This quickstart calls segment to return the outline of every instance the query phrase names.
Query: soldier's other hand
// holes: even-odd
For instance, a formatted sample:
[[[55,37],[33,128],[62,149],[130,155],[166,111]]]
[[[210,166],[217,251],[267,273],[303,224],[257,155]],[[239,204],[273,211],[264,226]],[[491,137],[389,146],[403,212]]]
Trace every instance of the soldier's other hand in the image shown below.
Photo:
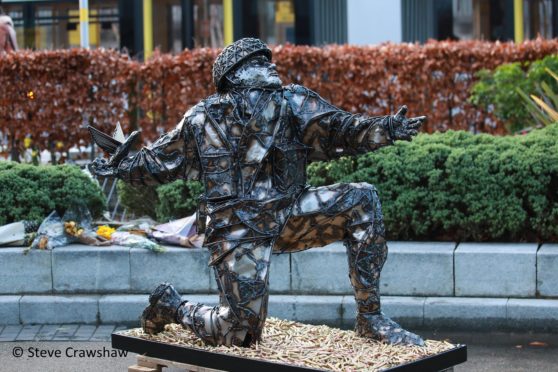
[[[117,167],[112,166],[108,161],[100,157],[95,159],[90,163],[88,164],[88,168],[91,173],[98,176],[112,177],[116,176],[117,172]]]
[[[390,130],[393,140],[403,140],[410,141],[412,137],[417,135],[419,130],[421,126],[426,120],[426,116],[415,117],[411,118],[406,118],[407,106],[403,105],[398,111],[395,115],[391,117],[391,126]]]

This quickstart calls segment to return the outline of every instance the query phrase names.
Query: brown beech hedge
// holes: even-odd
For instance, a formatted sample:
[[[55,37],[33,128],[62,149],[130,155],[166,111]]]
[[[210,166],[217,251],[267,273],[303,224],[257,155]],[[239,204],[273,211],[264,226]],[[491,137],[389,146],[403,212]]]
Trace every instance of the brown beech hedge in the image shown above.
[[[61,140],[68,146],[80,138],[89,138],[83,125],[92,123],[107,130],[120,120],[126,130],[138,126],[143,130],[144,140],[151,140],[175,125],[187,109],[204,97],[214,93],[211,77],[212,63],[219,50],[203,48],[185,51],[178,55],[159,54],[145,62],[133,61],[127,56],[108,50],[88,50],[24,51],[0,57],[0,130],[14,134],[20,138],[30,133],[44,143],[50,140]],[[475,73],[483,68],[492,69],[501,64],[516,61],[533,61],[558,52],[558,40],[537,39],[520,44],[476,41],[444,42],[431,41],[425,44],[386,44],[368,47],[337,45],[322,47],[294,46],[278,46],[274,48],[274,59],[285,84],[293,83],[302,84],[314,90],[336,105],[351,112],[362,112],[371,115],[383,115],[395,111],[399,105],[407,104],[411,115],[427,115],[429,120],[425,127],[427,132],[464,129],[497,134],[505,134],[504,124],[468,103],[469,91],[476,78]]]
[[[118,121],[127,123],[128,97],[136,77],[137,64],[125,56],[108,50],[92,50],[67,50],[45,51],[34,52],[25,50],[0,57],[0,130],[12,134],[21,139],[27,134],[31,134],[36,142],[45,146],[51,141],[63,141],[65,145],[71,146],[81,138],[89,138],[84,124],[91,123],[107,129]]]

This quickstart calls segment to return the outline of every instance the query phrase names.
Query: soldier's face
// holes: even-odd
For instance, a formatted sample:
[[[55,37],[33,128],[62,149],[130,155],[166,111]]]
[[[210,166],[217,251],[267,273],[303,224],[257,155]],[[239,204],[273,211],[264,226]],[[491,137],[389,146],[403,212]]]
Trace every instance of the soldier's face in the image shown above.
[[[274,88],[279,88],[282,84],[276,69],[276,65],[269,62],[267,58],[263,56],[256,56],[249,60],[233,72],[232,73],[231,80],[236,84],[243,86],[257,87]]]

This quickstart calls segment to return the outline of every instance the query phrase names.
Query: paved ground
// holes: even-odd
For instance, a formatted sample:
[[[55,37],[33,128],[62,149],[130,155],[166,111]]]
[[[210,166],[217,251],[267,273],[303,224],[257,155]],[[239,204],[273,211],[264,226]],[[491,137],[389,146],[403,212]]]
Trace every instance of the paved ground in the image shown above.
[[[435,339],[447,339],[453,343],[467,344],[468,353],[468,362],[456,367],[454,372],[558,372],[558,334],[501,333],[497,332],[484,333],[476,332],[430,332],[419,331],[424,337]]]
[[[90,325],[60,325],[24,325],[26,326],[14,325],[0,326],[0,342],[5,341],[11,342],[14,341],[109,341],[111,333],[117,330],[125,329],[128,327],[113,325],[102,325],[98,326]]]
[[[0,357],[0,370],[4,372],[19,371],[123,371],[127,371],[127,367],[135,363],[136,359],[133,353],[118,352],[110,347],[110,334],[114,331],[126,327],[114,325],[103,325],[98,327],[86,325],[42,325],[37,326],[0,326],[0,342]],[[438,339],[448,339],[452,342],[468,344],[468,362],[456,368],[455,372],[536,372],[558,372],[558,334],[513,334],[509,333],[435,332],[417,331],[424,337]]]

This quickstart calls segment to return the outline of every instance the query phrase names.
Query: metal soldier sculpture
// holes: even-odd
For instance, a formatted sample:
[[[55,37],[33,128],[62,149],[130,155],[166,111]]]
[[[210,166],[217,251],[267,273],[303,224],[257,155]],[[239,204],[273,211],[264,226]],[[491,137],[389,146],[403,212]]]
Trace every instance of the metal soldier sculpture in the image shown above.
[[[272,253],[296,252],[343,240],[347,250],[350,280],[354,290],[358,311],[355,328],[359,335],[391,343],[424,345],[420,337],[403,329],[381,312],[379,286],[380,274],[387,252],[381,207],[376,188],[366,183],[337,184],[323,187],[309,187],[306,183],[306,166],[309,161],[334,159],[346,155],[362,154],[392,144],[397,140],[411,140],[426,117],[405,119],[406,106],[394,116],[370,117],[348,113],[328,103],[313,91],[298,85],[282,86],[268,47],[259,40],[246,37],[225,48],[213,64],[213,79],[218,92],[190,109],[176,128],[133,156],[124,158],[126,150],[108,160],[96,159],[89,168],[98,175],[117,177],[132,184],[158,184],[180,179],[202,180],[206,187],[202,202],[206,222],[205,245],[209,250],[220,294],[220,306],[212,307],[183,300],[170,283],[161,284],[151,295],[142,317],[142,328],[150,334],[162,331],[165,324],[178,323],[190,328],[203,340],[214,345],[249,345],[260,338],[267,314],[269,266]],[[127,150],[128,140],[121,147]]]

